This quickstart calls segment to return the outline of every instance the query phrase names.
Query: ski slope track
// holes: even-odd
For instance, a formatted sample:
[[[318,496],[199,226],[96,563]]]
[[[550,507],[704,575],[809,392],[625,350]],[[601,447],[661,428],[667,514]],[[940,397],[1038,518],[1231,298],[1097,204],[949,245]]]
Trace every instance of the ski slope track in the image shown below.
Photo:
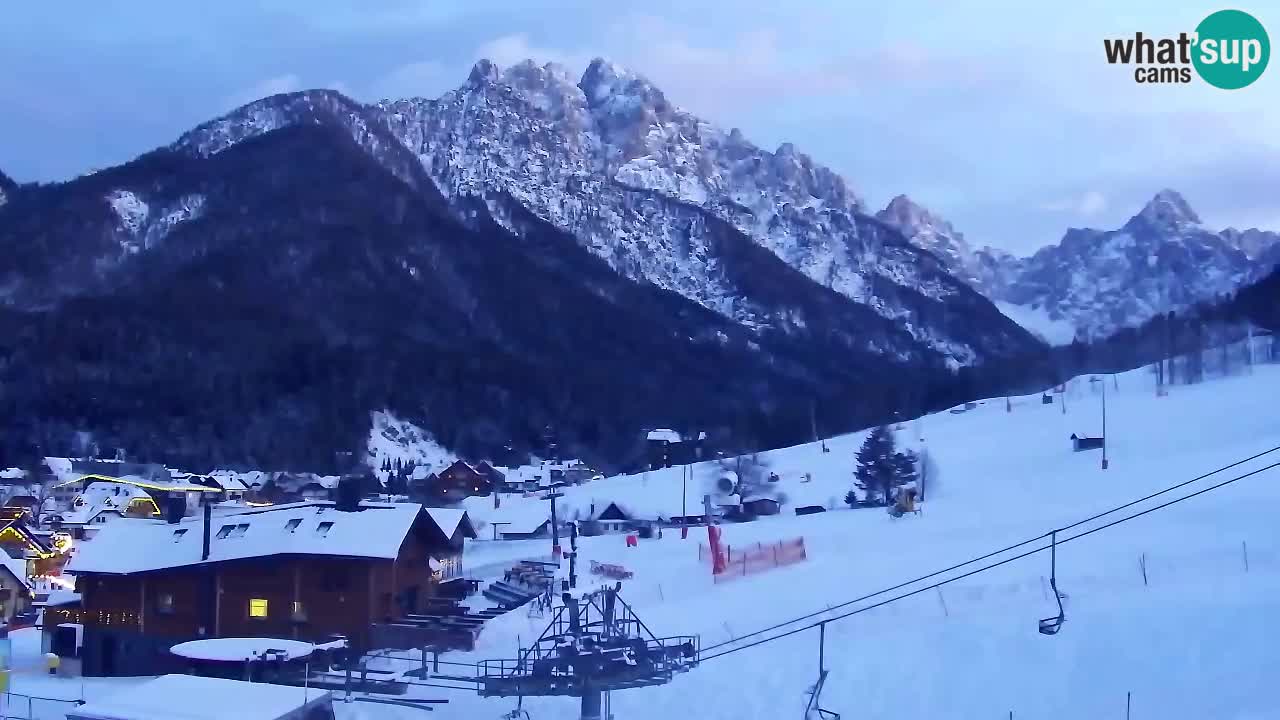
[[[696,550],[706,531],[696,527],[683,542],[677,530],[629,549],[618,535],[582,539],[580,569],[595,561],[621,563],[636,573],[622,594],[655,634],[700,634],[704,663],[665,687],[613,693],[612,710],[617,718],[674,718],[696,714],[713,718],[802,717],[808,688],[817,677],[818,633],[812,624],[825,620],[827,681],[821,705],[851,718],[885,718],[1072,718],[1123,717],[1129,693],[1135,718],[1280,718],[1272,686],[1280,661],[1273,643],[1280,631],[1280,536],[1275,524],[1280,475],[1280,425],[1272,400],[1280,391],[1280,366],[1256,366],[1253,373],[1174,389],[1159,399],[1145,370],[1106,378],[1109,470],[1100,469],[1100,452],[1071,452],[1070,433],[1098,434],[1101,428],[1101,389],[1081,378],[1067,385],[1066,404],[1041,405],[1040,395],[988,401],[963,414],[942,413],[900,425],[898,443],[928,450],[940,469],[920,516],[894,520],[878,509],[849,510],[843,504],[862,433],[828,439],[829,454],[813,443],[763,454],[788,498],[780,516],[723,528],[729,545],[805,536],[809,559],[799,565],[714,585]],[[608,501],[649,509],[680,502],[681,467],[567,488],[561,509],[571,517]],[[543,622],[517,611],[487,626],[475,652],[447,659],[459,662],[508,656],[541,631]],[[1048,532],[1057,529],[1057,579],[1065,596],[1066,622],[1056,637],[1039,635],[1036,621],[1058,611],[1048,588]],[[449,711],[496,718],[516,702],[417,686],[410,692],[450,697]],[[550,541],[476,542],[476,559],[545,555]],[[532,718],[576,718],[576,702],[533,698],[523,701]],[[502,502],[503,517],[545,511],[545,502],[511,496]],[[692,466],[689,494],[701,496],[710,464]],[[836,509],[797,518],[793,506],[817,503]],[[496,511],[480,498],[470,510],[481,522]],[[989,554],[990,558],[929,577],[922,576]],[[1147,495],[1181,484],[1170,492],[1135,503]]]

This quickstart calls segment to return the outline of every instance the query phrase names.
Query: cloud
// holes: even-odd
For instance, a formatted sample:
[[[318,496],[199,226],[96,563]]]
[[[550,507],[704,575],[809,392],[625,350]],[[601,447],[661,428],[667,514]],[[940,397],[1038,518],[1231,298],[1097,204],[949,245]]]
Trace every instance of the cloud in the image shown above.
[[[529,36],[523,32],[498,37],[481,44],[475,49],[473,60],[488,59],[501,67],[507,67],[528,59],[532,59],[541,63],[551,62],[560,64],[572,69],[583,70],[593,56],[590,52],[580,49],[575,51],[536,46],[530,42]]]
[[[1094,190],[1088,190],[1077,196],[1063,198],[1043,203],[1038,207],[1042,210],[1050,212],[1070,213],[1087,217],[1095,216],[1107,209],[1108,205],[1107,199],[1101,192]]]
[[[436,61],[418,61],[399,66],[375,81],[370,89],[373,100],[406,98],[413,97],[436,97],[451,87],[460,83],[462,78],[448,67]]]
[[[236,108],[262,98],[277,94],[299,91],[302,87],[300,78],[297,74],[289,73],[268,78],[228,96],[222,104],[227,108]]]

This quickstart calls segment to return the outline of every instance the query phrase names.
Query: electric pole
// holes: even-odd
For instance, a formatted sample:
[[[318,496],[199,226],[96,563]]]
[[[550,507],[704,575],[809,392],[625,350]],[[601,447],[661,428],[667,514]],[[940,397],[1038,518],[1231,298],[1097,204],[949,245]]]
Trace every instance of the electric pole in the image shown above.
[[[1104,379],[1101,383],[1102,389],[1102,434],[1103,436],[1101,469],[1108,469],[1109,464],[1107,454],[1107,441],[1106,418],[1106,384]]]
[[[561,550],[559,537],[559,529],[556,508],[556,498],[564,495],[552,487],[548,497],[551,503],[551,514],[552,536],[553,543],[552,548],[552,558],[558,563],[561,557]]]

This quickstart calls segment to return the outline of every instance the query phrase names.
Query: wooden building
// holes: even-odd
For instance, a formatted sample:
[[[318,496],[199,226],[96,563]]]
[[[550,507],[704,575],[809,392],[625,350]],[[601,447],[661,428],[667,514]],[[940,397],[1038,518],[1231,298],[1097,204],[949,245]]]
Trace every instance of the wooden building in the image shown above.
[[[493,490],[493,485],[490,480],[465,462],[459,459],[439,473],[435,481],[431,486],[433,494],[446,501],[455,502],[469,496],[489,496]]]
[[[207,510],[201,518],[120,521],[106,525],[91,542],[84,543],[67,567],[83,600],[81,609],[51,611],[56,622],[84,624],[83,669],[86,675],[154,674],[174,668],[166,648],[191,639],[230,637],[264,637],[320,641],[341,634],[356,648],[366,648],[372,625],[422,611],[445,578],[435,569],[444,562],[455,567],[465,538],[476,536],[465,511],[396,503],[340,502],[300,503],[214,517]]]

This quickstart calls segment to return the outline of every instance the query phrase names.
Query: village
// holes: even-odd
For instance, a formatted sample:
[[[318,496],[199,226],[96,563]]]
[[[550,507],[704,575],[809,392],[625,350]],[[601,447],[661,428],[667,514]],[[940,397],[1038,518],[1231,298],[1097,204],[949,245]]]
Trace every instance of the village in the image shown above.
[[[905,538],[932,526],[923,518],[939,488],[940,463],[953,456],[972,424],[1035,422],[1057,429],[1038,446],[1074,472],[1108,467],[1107,393],[1134,404],[1132,385],[1150,380],[1130,373],[1124,393],[1119,377],[1082,377],[1028,396],[974,401],[930,415],[782,450],[729,456],[708,446],[704,433],[658,428],[646,432],[644,465],[633,472],[607,476],[579,460],[541,459],[516,467],[440,456],[435,462],[403,462],[374,454],[341,474],[214,470],[201,474],[122,458],[45,458],[37,465],[0,471],[4,495],[0,546],[8,556],[0,573],[1,657],[7,717],[142,720],[169,716],[165,696],[258,698],[245,718],[391,718],[472,698],[515,698],[518,718],[524,698],[568,696],[581,703],[581,718],[607,717],[609,690],[664,685],[700,665],[703,640],[665,609],[679,606],[677,577],[704,596],[704,581],[728,594],[752,585],[740,578],[777,575],[825,551],[822,536],[843,537],[847,526],[878,528],[887,511],[890,532]],[[565,659],[566,647],[601,658],[590,670]],[[660,628],[637,615],[638,606],[668,616]],[[225,717],[217,700],[209,700],[210,714],[191,717]],[[944,468],[968,476],[977,465]],[[820,683],[808,702],[820,703]]]
[[[685,434],[661,427],[647,432],[643,476],[684,472],[680,497],[626,493],[627,477],[619,477],[604,494],[591,490],[604,476],[579,460],[543,460],[517,467],[447,459],[433,465],[384,461],[375,473],[366,462],[341,475],[219,470],[201,474],[115,457],[45,458],[37,464],[0,471],[3,498],[0,544],[7,556],[0,570],[0,616],[6,636],[38,647],[42,673],[61,678],[96,678],[197,676],[231,682],[264,681],[395,697],[406,687],[392,679],[371,679],[362,659],[374,651],[398,648],[439,655],[473,650],[486,622],[526,606],[550,610],[560,586],[578,585],[578,573],[600,581],[631,578],[626,567],[592,562],[590,569],[573,567],[577,537],[626,534],[626,545],[716,523],[745,521],[778,514],[788,496],[776,489],[781,478],[755,456],[727,458],[706,448],[706,432]],[[10,648],[2,668],[11,703],[19,701],[9,675],[23,671]],[[826,510],[817,503],[796,508],[797,516]]]

